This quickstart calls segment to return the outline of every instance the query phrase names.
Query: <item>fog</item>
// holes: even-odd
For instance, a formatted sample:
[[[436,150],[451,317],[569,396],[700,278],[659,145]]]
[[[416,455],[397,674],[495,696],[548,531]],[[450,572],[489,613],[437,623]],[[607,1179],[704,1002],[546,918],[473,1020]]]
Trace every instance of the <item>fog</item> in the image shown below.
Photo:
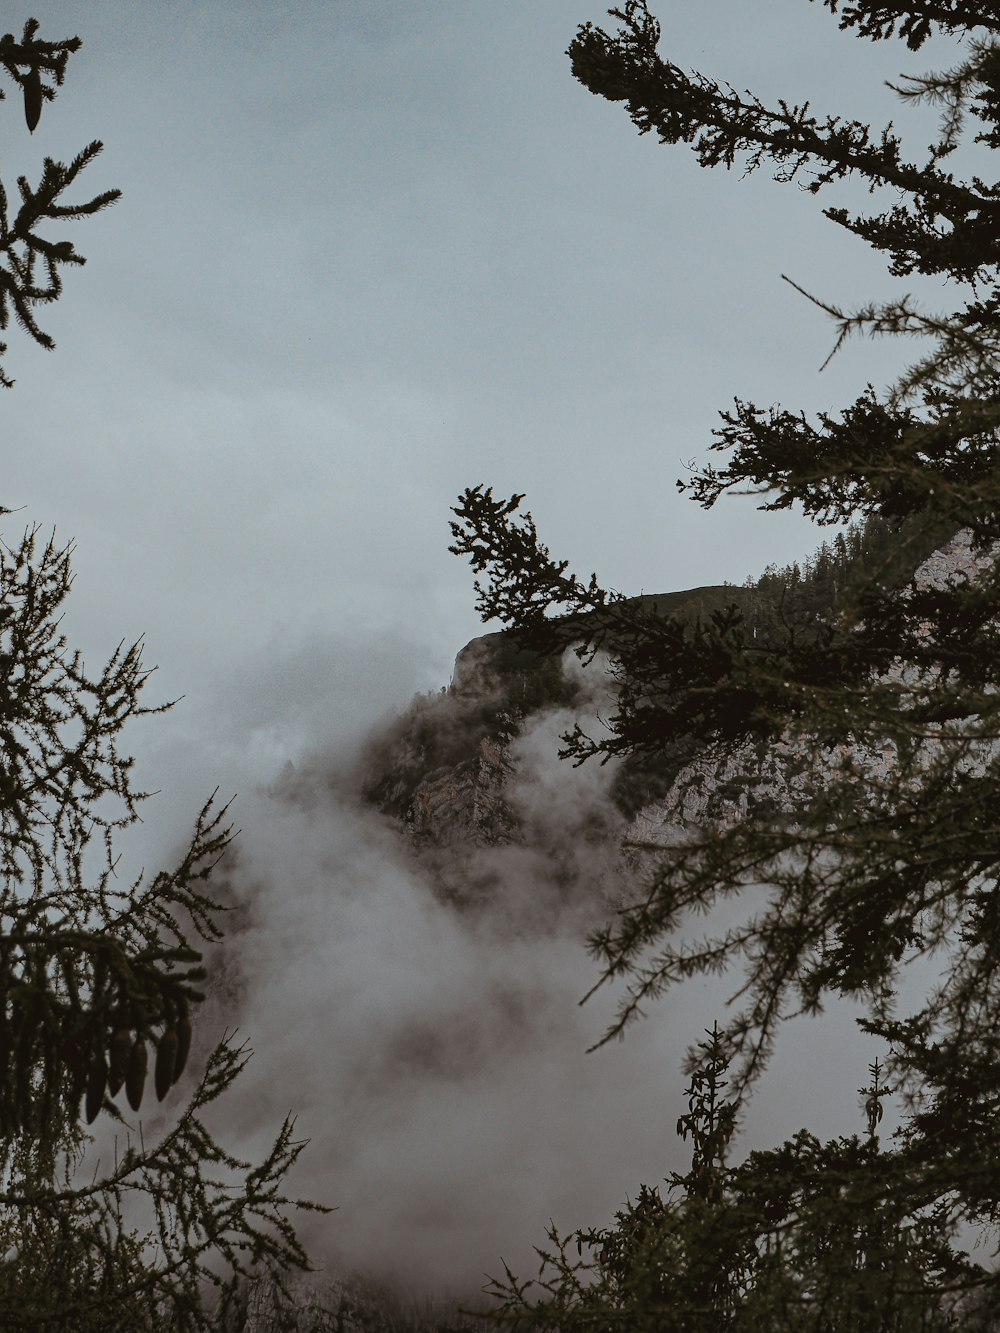
[[[234,902],[197,1032],[203,1046],[236,1024],[256,1054],[218,1110],[218,1136],[240,1153],[261,1150],[290,1110],[310,1144],[289,1187],[338,1211],[303,1219],[313,1261],[475,1294],[484,1272],[531,1271],[550,1216],[561,1228],[608,1223],[627,1196],[689,1161],[673,1130],[684,1103],[680,1064],[740,979],[690,982],[617,1042],[588,1055],[619,998],[603,991],[580,1007],[597,974],[583,944],[613,877],[612,857],[584,832],[616,817],[607,799],[612,770],[559,764],[556,737],[568,719],[550,714],[523,736],[512,790],[530,845],[418,861],[400,831],[358,801],[366,737],[417,693],[446,685],[449,659],[476,627],[469,573],[447,554],[449,507],[465,485],[526,492],[550,548],[631,594],[743,578],[813,550],[818,533],[802,516],[725,503],[706,514],[675,492],[675,478],[700,460],[732,395],[823,411],[900,372],[898,346],[852,342],[820,376],[834,331],[780,274],[849,307],[899,290],[864,243],[827,221],[811,196],[757,174],[741,181],[664,150],[572,80],[564,51],[581,21],[605,22],[604,5],[510,0],[504,6],[300,1],[286,12],[261,3],[151,6],[38,0],[45,37],[80,32],[85,46],[31,138],[9,96],[6,185],[98,137],[108,145],[78,195],[121,187],[121,204],[68,232],[89,260],[42,322],[58,352],[12,337],[4,503],[28,520],[79,540],[66,632],[92,661],[143,631],[162,672],[149,682],[150,702],[186,694],[175,710],[132,728],[139,783],[157,792],[124,847],[122,877],[173,863],[196,811],[217,784],[241,831],[218,879]],[[901,110],[884,80],[954,60],[954,44],[859,43],[816,4],[774,0],[764,21],[744,0],[662,6],[669,57],[761,92],[881,123]],[[816,1022],[788,1024],[735,1149],[778,1142],[806,1123],[822,1136],[862,1130],[857,1091],[880,1047],[858,1036],[847,1005]],[[198,1063],[160,1109],[143,1108],[144,1133],[170,1123]],[[936,113],[904,113],[918,150],[933,137]],[[441,890],[473,886],[474,907],[456,908]],[[860,183],[828,202],[870,204]]]
[[[689,1150],[673,1133],[684,1104],[683,1054],[724,1011],[736,978],[693,981],[655,1007],[625,1037],[588,1054],[613,1015],[618,992],[603,989],[581,1006],[598,973],[584,943],[623,887],[616,847],[623,821],[608,798],[614,767],[558,761],[559,736],[576,720],[598,730],[610,699],[600,662],[588,670],[579,708],[538,714],[513,745],[514,771],[505,795],[521,818],[521,845],[452,848],[418,856],[403,829],[359,800],[371,729],[384,729],[408,698],[397,690],[414,662],[403,644],[366,645],[362,660],[382,659],[380,683],[347,669],[306,672],[284,718],[271,696],[266,726],[241,761],[246,782],[232,811],[241,831],[218,872],[217,884],[233,907],[222,948],[210,952],[211,996],[199,1019],[195,1055],[233,1026],[255,1051],[244,1074],[216,1107],[210,1122],[224,1145],[248,1157],[264,1153],[286,1113],[296,1115],[296,1136],[311,1140],[288,1183],[290,1193],[337,1209],[329,1215],[302,1214],[299,1222],[313,1263],[330,1274],[361,1270],[407,1291],[476,1300],[486,1274],[501,1276],[503,1259],[523,1278],[538,1270],[532,1246],[543,1244],[550,1219],[562,1230],[608,1224],[629,1195],[689,1166]],[[787,1025],[774,1063],[749,1109],[736,1153],[778,1142],[805,1124],[821,1135],[862,1132],[858,1093],[878,1046],[856,1032],[846,1005],[820,1020]],[[183,702],[172,716],[170,742],[145,748],[141,767],[170,778],[174,767],[207,771],[215,764],[240,765],[218,739],[233,726],[220,700],[214,715],[186,728]],[[146,1125],[166,1124],[185,1088],[183,1082]],[[176,791],[161,807],[177,827],[181,804]],[[151,803],[143,842],[154,834]],[[266,761],[269,781],[253,780]]]

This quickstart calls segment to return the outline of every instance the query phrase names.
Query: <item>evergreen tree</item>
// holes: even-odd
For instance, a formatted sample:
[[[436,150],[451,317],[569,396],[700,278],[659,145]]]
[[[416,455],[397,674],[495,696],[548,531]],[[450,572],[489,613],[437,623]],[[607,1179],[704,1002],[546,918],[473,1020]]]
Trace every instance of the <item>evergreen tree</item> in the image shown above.
[[[86,262],[69,240],[50,241],[37,234],[36,228],[42,221],[83,217],[100,211],[122,197],[119,190],[104,191],[83,205],[59,202],[63,192],[104,148],[99,140],[88,144],[68,166],[46,157],[40,182],[33,190],[25,176],[17,181],[22,204],[11,221],[6,190],[0,181],[0,330],[7,329],[12,308],[17,321],[39,345],[51,350],[56,344],[36,323],[32,307],[57,300],[62,292],[61,265],[81,266]],[[79,37],[58,41],[43,41],[37,37],[38,20],[28,19],[19,42],[10,32],[0,37],[0,65],[22,91],[26,124],[32,134],[39,122],[44,102],[54,100],[56,87],[63,85],[68,58],[83,45]],[[9,389],[15,383],[0,370],[0,385]],[[40,281],[36,269],[44,262],[45,282]],[[0,356],[8,351],[6,343],[0,343]],[[0,88],[0,100],[7,95]]]
[[[516,497],[498,501],[483,485],[465,491],[456,510],[454,551],[473,562],[483,619],[498,618],[537,652],[610,650],[619,697],[609,736],[594,741],[577,728],[564,745],[572,760],[674,754],[678,784],[701,782],[701,810],[671,847],[648,847],[657,869],[591,945],[603,983],[622,978],[627,991],[604,1041],[621,1034],[647,1003],[689,976],[739,965],[745,1005],[720,1034],[739,1103],[764,1069],[783,1018],[819,1012],[831,996],[853,996],[867,1006],[862,1028],[889,1043],[886,1071],[909,1113],[899,1150],[875,1170],[855,1153],[842,1159],[844,1196],[894,1208],[895,1216],[995,1226],[1000,1217],[999,1059],[1000,687],[1000,477],[996,445],[1000,416],[1000,183],[950,172],[949,159],[963,139],[1000,148],[1000,17],[986,0],[824,0],[843,28],[869,40],[902,39],[916,51],[934,31],[962,38],[962,58],[954,68],[899,83],[903,102],[928,101],[942,108],[941,134],[923,161],[910,161],[897,134],[782,101],[775,108],[702,74],[685,72],[659,52],[660,28],[643,0],[628,0],[612,34],[586,23],[568,48],[574,75],[592,92],[623,104],[640,132],[690,147],[704,167],[773,168],[775,179],[820,194],[849,178],[893,190],[899,201],[868,217],[832,204],[824,215],[888,256],[890,274],[945,277],[959,297],[951,310],[925,312],[908,296],[846,313],[830,300],[813,298],[838,324],[839,340],[856,333],[926,337],[931,348],[884,394],[870,386],[840,413],[808,414],[739,401],[722,415],[712,448],[728,457],[677,483],[706,508],[733,489],[759,492],[765,511],[798,505],[820,525],[856,520],[846,540],[848,575],[825,611],[795,593],[810,582],[791,573],[758,634],[745,596],[692,622],[638,607],[551,557]],[[911,960],[933,954],[941,963],[940,980],[911,1015],[898,1013],[899,978]],[[677,934],[692,915],[727,900],[746,917],[717,936],[694,944]],[[968,541],[964,568],[945,578],[916,577],[927,551],[958,532]],[[972,1289],[994,1278],[962,1271],[954,1281]],[[894,1286],[887,1275],[875,1283],[875,1303]],[[806,1152],[800,1165],[802,1189],[814,1168]],[[876,550],[865,544],[871,531],[889,539]]]
[[[0,543],[0,1328],[11,1330],[91,1331],[228,1329],[238,1313],[241,1279],[252,1272],[275,1277],[308,1263],[287,1216],[292,1203],[279,1192],[282,1178],[302,1150],[287,1119],[263,1162],[241,1162],[219,1144],[206,1125],[205,1111],[234,1082],[249,1055],[228,1036],[203,1060],[174,1121],[154,1137],[128,1121],[114,1098],[123,1093],[132,1113],[168,1097],[186,1071],[204,975],[196,943],[219,939],[219,906],[206,893],[206,879],[231,838],[225,812],[211,797],[197,816],[191,844],[173,869],[122,883],[114,836],[136,822],[147,793],[136,790],[120,735],[130,719],[166,710],[140,703],[146,680],[139,643],[119,646],[101,672],[91,673],[60,631],[61,608],[71,586],[71,552],[29,530],[15,547]],[[36,325],[31,307],[60,295],[59,265],[84,263],[68,241],[48,242],[34,232],[39,221],[92,214],[119,196],[112,190],[79,207],[57,203],[60,193],[102,148],[94,142],[67,168],[47,158],[38,190],[19,180],[22,205],[12,224],[0,184],[0,327],[6,327],[11,306],[18,321],[44,347],[53,343]],[[63,80],[67,57],[81,41],[42,42],[31,19],[19,44],[10,34],[0,38],[0,62],[23,90],[27,126],[33,132],[44,104]],[[120,1126],[113,1153],[81,1179],[79,1164],[91,1138],[81,1125],[102,1115]],[[37,261],[44,261],[48,283],[38,283]]]
[[[728,1146],[737,1122],[738,1103],[723,1096],[727,1062],[717,1025],[699,1045],[700,1060],[687,1091],[689,1110],[678,1122],[677,1133],[693,1144],[691,1170],[668,1177],[666,1194],[642,1184],[638,1198],[617,1213],[614,1227],[580,1229],[563,1238],[553,1226],[547,1233],[553,1249],[536,1249],[541,1261],[537,1279],[519,1280],[510,1270],[484,1290],[499,1302],[490,1318],[508,1328],[554,1333],[624,1329],[645,1333],[747,1333],[764,1328],[779,1333],[926,1333],[996,1328],[975,1292],[981,1270],[953,1248],[953,1225],[942,1209],[910,1216],[906,1202],[885,1191],[897,1178],[897,1156],[881,1152],[876,1129],[884,1088],[878,1063],[871,1067],[872,1082],[864,1090],[869,1126],[865,1140],[855,1136],[822,1143],[805,1128],[776,1150],[751,1153],[739,1167],[727,1163]]]

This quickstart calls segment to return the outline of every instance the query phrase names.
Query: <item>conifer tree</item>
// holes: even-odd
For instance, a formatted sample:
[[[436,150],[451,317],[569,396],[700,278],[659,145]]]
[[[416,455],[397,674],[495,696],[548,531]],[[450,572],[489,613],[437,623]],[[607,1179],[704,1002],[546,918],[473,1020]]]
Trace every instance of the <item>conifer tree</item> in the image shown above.
[[[92,673],[59,629],[71,581],[71,552],[29,529],[13,547],[0,542],[0,1327],[7,1330],[91,1331],[232,1328],[245,1274],[276,1278],[308,1263],[287,1215],[291,1207],[314,1207],[284,1198],[280,1182],[301,1151],[288,1118],[263,1162],[241,1162],[215,1140],[205,1113],[240,1073],[249,1055],[230,1035],[198,1058],[191,1056],[192,1014],[203,996],[200,942],[220,939],[219,906],[206,892],[206,881],[232,835],[213,795],[198,814],[190,844],[173,869],[123,881],[114,837],[134,823],[148,794],[134,787],[131,758],[120,747],[127,722],[170,706],[144,706],[141,644],[119,645],[102,670]],[[120,195],[111,190],[80,206],[58,203],[60,194],[102,147],[93,142],[67,168],[47,158],[38,189],[19,179],[22,206],[11,223],[0,183],[0,327],[6,327],[10,312],[43,347],[53,343],[36,325],[31,307],[60,296],[59,265],[84,263],[69,241],[44,240],[34,230],[40,222],[95,213]],[[21,41],[0,37],[0,64],[23,90],[26,125],[33,132],[80,41],[42,42],[31,18]],[[83,1178],[78,1167],[91,1139],[82,1124],[116,1123],[114,1145]],[[154,1095],[177,1112],[155,1135],[131,1117],[154,1104]]]
[[[1000,182],[949,170],[963,141],[1000,149],[1000,17],[986,0],[824,0],[842,28],[865,40],[901,39],[918,51],[932,33],[958,36],[964,44],[954,68],[899,81],[903,103],[930,102],[941,109],[941,134],[921,161],[909,158],[897,133],[781,100],[775,107],[700,73],[687,73],[660,51],[661,27],[642,0],[611,10],[617,31],[582,25],[568,50],[575,78],[597,95],[622,103],[639,131],[691,149],[703,167],[771,168],[776,181],[825,195],[850,178],[894,193],[886,211],[860,216],[833,202],[824,216],[887,256],[890,274],[945,278],[943,311],[927,311],[908,295],[845,313],[831,296],[809,296],[838,326],[838,341],[859,333],[925,339],[925,351],[884,394],[870,386],[841,411],[816,415],[737,400],[725,411],[711,447],[727,461],[698,468],[677,484],[706,509],[733,490],[756,492],[765,511],[797,506],[820,525],[855,520],[846,575],[827,607],[793,593],[810,579],[790,577],[692,622],[661,615],[577,576],[541,544],[532,517],[481,485],[465,491],[455,511],[454,546],[481,576],[478,607],[538,652],[608,649],[615,664],[617,707],[607,736],[568,735],[563,753],[577,762],[619,756],[671,759],[675,795],[700,781],[701,811],[672,846],[646,848],[657,868],[590,944],[600,969],[597,985],[621,979],[627,989],[605,1040],[622,1034],[647,1003],[697,973],[739,967],[743,1007],[720,1033],[738,1105],[764,1070],[783,1019],[818,1013],[833,996],[852,996],[867,1007],[862,1028],[887,1042],[886,1074],[908,1113],[897,1151],[871,1164],[844,1159],[844,1191],[875,1209],[891,1200],[897,1216],[994,1227],[1000,1217],[1000,1068],[996,1035],[1000,1028],[1000,650],[1000,472],[996,445],[1000,423]],[[898,987],[909,962],[933,954],[941,979],[911,1014],[899,1014]],[[697,912],[725,902],[736,924],[694,944],[679,934]],[[952,537],[962,567],[933,577],[917,570],[930,551]],[[973,1288],[996,1279],[978,1271],[954,1279]],[[891,539],[866,551],[863,534],[873,531]]]
[[[104,148],[99,140],[88,144],[68,166],[46,157],[40,183],[33,189],[25,176],[17,180],[21,203],[15,217],[10,216],[6,189],[0,181],[0,331],[8,327],[11,310],[20,326],[41,346],[51,351],[56,344],[37,324],[32,307],[57,300],[62,292],[61,265],[82,266],[86,261],[66,238],[55,241],[40,236],[36,229],[41,222],[90,216],[120,199],[120,190],[106,190],[85,203],[73,204],[60,201],[63,192]],[[23,93],[25,119],[29,132],[35,133],[45,101],[52,101],[64,80],[69,56],[83,46],[79,37],[55,42],[38,39],[39,21],[27,19],[20,42],[10,32],[0,37],[0,65]],[[14,383],[0,368],[0,385],[10,389]],[[0,356],[7,351],[7,343],[0,343]],[[44,266],[44,282],[36,271]],[[0,100],[7,98],[5,90],[0,87]]]
[[[727,1161],[738,1112],[737,1101],[725,1096],[727,1060],[717,1025],[698,1046],[700,1059],[687,1090],[689,1111],[678,1120],[677,1135],[692,1142],[691,1168],[668,1176],[666,1193],[643,1184],[609,1228],[579,1229],[566,1236],[549,1227],[550,1249],[536,1248],[540,1261],[537,1278],[521,1280],[508,1269],[485,1289],[498,1303],[488,1318],[504,1327],[536,1333],[580,1333],[589,1329],[625,1329],[645,1333],[752,1333],[763,1328],[776,1333],[983,1333],[998,1326],[978,1294],[979,1268],[953,1249],[952,1223],[942,1211],[910,1216],[905,1201],[883,1194],[884,1181],[895,1169],[894,1155],[880,1150],[877,1112],[887,1091],[877,1062],[870,1067],[871,1082],[863,1090],[869,1132],[822,1143],[805,1128],[776,1150],[752,1153],[737,1167]]]

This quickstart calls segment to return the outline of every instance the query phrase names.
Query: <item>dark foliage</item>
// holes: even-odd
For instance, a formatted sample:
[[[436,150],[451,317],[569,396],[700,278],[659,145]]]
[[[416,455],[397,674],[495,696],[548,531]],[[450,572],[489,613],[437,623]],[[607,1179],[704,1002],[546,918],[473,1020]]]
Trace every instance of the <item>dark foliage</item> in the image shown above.
[[[38,327],[32,307],[56,301],[62,293],[61,265],[81,266],[86,262],[70,240],[50,241],[39,235],[36,229],[43,221],[85,217],[100,211],[121,197],[120,190],[106,190],[83,204],[60,203],[60,196],[104,148],[100,140],[88,143],[68,166],[46,157],[39,186],[32,188],[25,176],[17,178],[21,205],[11,221],[6,190],[0,181],[0,329],[7,329],[11,310],[20,326],[41,346],[50,350],[56,346],[50,336]],[[62,85],[69,55],[82,47],[79,37],[56,42],[37,39],[38,20],[27,20],[20,43],[9,33],[0,38],[0,64],[23,92],[26,123],[32,133],[38,124],[43,103],[55,99],[55,88]],[[9,389],[15,383],[0,370],[0,385]],[[44,266],[45,280],[40,281],[36,271],[40,261]],[[7,343],[0,343],[0,356],[7,351]],[[53,80],[44,83],[43,73]]]
[[[898,1152],[873,1156],[870,1144],[819,1145],[808,1132],[729,1183],[738,1198],[761,1166],[789,1182],[771,1209],[792,1202],[775,1283],[743,1285],[732,1317],[772,1327],[860,1328],[973,1327],[972,1292],[996,1281],[948,1248],[956,1223],[994,1227],[1000,1220],[1000,1145],[996,1132],[1000,857],[1000,560],[1000,393],[1000,183],[952,174],[948,159],[973,124],[977,143],[1000,147],[1000,21],[988,3],[829,3],[843,28],[872,39],[902,38],[914,50],[935,30],[966,38],[959,65],[902,83],[899,95],[941,107],[941,137],[921,159],[908,156],[897,134],[779,100],[775,106],[671,62],[658,48],[661,28],[642,0],[611,10],[618,31],[582,25],[568,51],[575,77],[593,93],[623,104],[639,132],[691,147],[703,167],[765,168],[816,195],[852,178],[896,198],[886,211],[861,217],[833,205],[824,214],[885,255],[891,274],[942,277],[952,309],[927,314],[908,295],[847,314],[830,301],[809,298],[838,323],[838,342],[855,333],[926,338],[930,349],[884,394],[867,390],[839,413],[808,414],[739,401],[723,415],[711,447],[726,463],[695,468],[679,486],[706,508],[731,491],[756,491],[765,510],[799,506],[820,524],[854,522],[804,570],[776,571],[692,621],[657,615],[551,558],[517,496],[499,501],[482,485],[465,491],[455,512],[454,547],[481,577],[478,607],[539,653],[609,651],[618,700],[608,737],[568,734],[564,753],[576,762],[618,756],[669,778],[676,810],[687,810],[672,844],[640,847],[656,864],[631,900],[590,940],[602,983],[623,979],[627,989],[606,1042],[680,980],[738,966],[743,1007],[717,1037],[721,1054],[735,1061],[732,1093],[737,1107],[765,1068],[783,1018],[819,1012],[831,996],[852,995],[866,1005],[861,1027],[888,1043],[886,1072],[908,1113]],[[859,1286],[854,1261],[836,1254],[823,1227],[857,1226],[862,1212],[871,1245],[890,1247]],[[898,1013],[898,987],[910,961],[934,956],[940,979],[912,1014]],[[800,1301],[825,1285],[862,1302],[808,1320]],[[728,926],[695,943],[683,933],[695,915],[725,906]],[[957,563],[948,571],[919,571],[928,554],[951,537]],[[675,1242],[663,1243],[670,1274],[687,1272]],[[541,1326],[614,1327],[602,1317]],[[740,1286],[739,1248],[722,1252]],[[773,1323],[785,1287],[791,1292],[785,1323]]]
[[[197,943],[219,940],[219,905],[206,893],[206,880],[232,837],[213,795],[198,813],[191,842],[172,869],[122,882],[115,835],[137,822],[147,794],[136,789],[121,733],[129,721],[170,706],[146,707],[139,700],[149,674],[142,666],[140,643],[118,645],[101,671],[91,672],[61,631],[62,607],[72,584],[71,551],[29,529],[15,546],[0,545],[0,1327],[8,1331],[225,1330],[239,1314],[241,1285],[251,1273],[262,1272],[280,1283],[285,1272],[308,1264],[288,1217],[291,1207],[315,1207],[284,1198],[280,1181],[302,1150],[287,1119],[261,1163],[241,1161],[216,1142],[205,1113],[237,1078],[250,1053],[225,1035],[188,1086],[174,1121],[152,1133],[130,1122],[114,1099],[123,1093],[132,1113],[170,1097],[186,1071],[204,972]],[[36,325],[30,307],[60,296],[59,264],[84,262],[68,240],[50,244],[35,233],[39,221],[92,214],[118,198],[112,190],[83,205],[60,204],[58,197],[102,147],[94,142],[67,168],[47,158],[37,191],[20,178],[21,209],[10,224],[5,190],[0,191],[0,319],[5,328],[11,306],[21,325],[45,348],[53,343]],[[23,90],[27,128],[33,132],[80,41],[42,42],[31,19],[21,41],[0,37],[0,64]],[[80,1171],[89,1140],[80,1115],[117,1122],[120,1133],[104,1160]],[[48,283],[39,285],[34,266],[43,259]]]
[[[942,1208],[914,1210],[906,1190],[896,1192],[907,1168],[898,1154],[882,1152],[874,1127],[885,1090],[876,1063],[865,1096],[869,1133],[822,1143],[805,1129],[774,1151],[751,1153],[739,1167],[727,1164],[728,1146],[736,1125],[738,1103],[723,1096],[727,1061],[717,1026],[699,1046],[700,1060],[687,1090],[689,1110],[677,1123],[678,1136],[692,1141],[691,1168],[666,1180],[667,1190],[642,1185],[637,1199],[618,1212],[613,1227],[580,1229],[565,1237],[550,1229],[551,1249],[537,1249],[541,1263],[535,1280],[519,1281],[510,1271],[484,1289],[499,1302],[491,1317],[504,1326],[526,1331],[634,1330],[638,1333],[748,1333],[763,1328],[780,1333],[937,1333],[995,1329],[981,1269],[953,1249],[954,1222]]]

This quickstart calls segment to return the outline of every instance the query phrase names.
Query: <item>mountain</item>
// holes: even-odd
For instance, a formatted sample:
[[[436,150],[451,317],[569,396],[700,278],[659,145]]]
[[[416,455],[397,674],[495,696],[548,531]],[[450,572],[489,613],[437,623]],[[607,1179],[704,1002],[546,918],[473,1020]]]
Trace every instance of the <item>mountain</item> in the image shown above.
[[[501,909],[528,931],[551,919],[564,934],[580,935],[605,920],[610,906],[633,886],[644,855],[635,846],[669,840],[680,819],[698,817],[697,755],[675,747],[643,765],[626,758],[602,769],[592,762],[577,769],[558,760],[559,737],[579,719],[591,735],[614,710],[613,639],[605,643],[606,653],[584,668],[570,647],[551,657],[527,650],[517,636],[503,631],[479,636],[459,651],[449,686],[415,698],[398,717],[385,719],[369,738],[354,779],[368,806],[380,812],[426,871],[437,895],[460,912]],[[776,614],[827,617],[843,604],[859,574],[900,581],[919,568],[919,581],[929,583],[964,575],[975,577],[987,558],[975,555],[965,534],[896,533],[871,524],[838,537],[801,568],[771,569],[748,585],[703,587],[628,600],[650,614],[688,622],[737,604],[758,636],[771,632]],[[364,1281],[311,1277],[295,1287],[295,1309],[289,1310],[264,1283],[254,1288],[244,1333],[309,1332],[337,1328],[356,1333],[394,1328],[423,1333],[478,1326],[446,1303],[410,1305]],[[565,623],[568,644],[580,621]]]
[[[364,799],[399,822],[416,846],[426,850],[518,842],[524,825],[509,797],[516,783],[516,743],[544,714],[559,714],[571,728],[573,714],[593,708],[598,694],[609,712],[613,707],[613,683],[608,671],[613,639],[588,673],[577,667],[571,646],[560,656],[546,656],[522,647],[517,636],[505,630],[475,638],[458,653],[450,686],[416,698],[402,716],[384,724],[370,739],[363,781]],[[974,578],[990,557],[973,555],[967,533],[899,531],[871,521],[824,546],[804,568],[769,569],[758,579],[741,586],[724,584],[625,599],[619,606],[689,623],[736,605],[756,635],[767,636],[778,613],[820,619],[835,612],[857,578],[877,571],[884,581],[902,583],[916,570],[921,585],[963,574]],[[683,794],[698,757],[677,746],[642,764],[627,757],[618,767],[610,787],[605,834],[613,823],[620,842],[648,841],[681,817],[697,814],[696,808],[683,809]],[[565,619],[566,638],[597,614]]]

